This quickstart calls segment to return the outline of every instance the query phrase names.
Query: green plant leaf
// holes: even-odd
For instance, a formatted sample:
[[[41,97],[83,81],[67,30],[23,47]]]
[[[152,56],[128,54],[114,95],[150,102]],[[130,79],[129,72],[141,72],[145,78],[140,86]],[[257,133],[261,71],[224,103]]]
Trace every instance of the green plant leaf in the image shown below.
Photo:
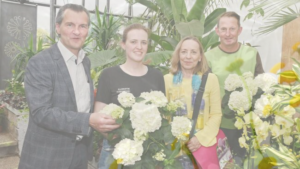
[[[201,41],[205,52],[206,51],[210,48],[212,48],[213,45],[217,43],[219,43],[219,37],[216,33],[215,31],[212,32],[208,35],[201,39],[203,40]]]
[[[186,7],[185,2],[184,0],[171,0],[172,10],[172,12],[175,23],[177,23],[187,20],[185,19],[187,15],[187,11]]]
[[[95,69],[93,68],[104,66],[113,62],[117,60],[117,58],[115,58],[115,50],[105,50],[101,51],[98,51],[93,53],[88,56],[89,60],[90,58],[91,64],[91,69]]]
[[[173,51],[159,51],[157,52],[147,53],[144,59],[146,62],[146,60],[150,60],[150,65],[159,65],[166,62],[167,61],[171,58],[172,52]]]
[[[187,21],[197,20],[201,20],[204,15],[204,11],[206,6],[208,2],[208,0],[196,0],[195,5],[193,6],[188,14],[187,19]]]
[[[226,12],[226,8],[220,8],[216,9],[206,17],[204,25],[204,34],[205,34],[213,29],[218,22],[219,18],[222,14]]]
[[[177,24],[176,23],[176,28],[180,34],[182,38],[188,36],[194,36],[201,37],[203,35],[204,29],[204,24],[198,20],[193,20],[191,21],[186,23],[182,22],[181,22]]]

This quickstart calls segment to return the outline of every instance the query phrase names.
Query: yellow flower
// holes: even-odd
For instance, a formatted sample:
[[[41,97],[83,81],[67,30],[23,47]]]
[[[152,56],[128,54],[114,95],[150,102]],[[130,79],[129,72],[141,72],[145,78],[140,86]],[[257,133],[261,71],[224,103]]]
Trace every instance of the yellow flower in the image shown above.
[[[280,63],[275,64],[270,70],[270,73],[274,73],[275,74],[281,69],[285,67],[285,63],[280,62]]]
[[[300,45],[299,47],[300,43],[300,42],[297,42],[293,45],[292,50],[293,48],[293,53],[296,52],[299,54],[300,54]]]
[[[271,105],[269,104],[267,105],[265,105],[263,109],[263,112],[262,112],[264,116],[265,117],[269,116],[272,109]]]
[[[285,71],[281,73],[280,72],[279,81],[280,84],[285,83],[292,83],[298,80],[298,77],[296,73],[292,70],[289,70]]]
[[[290,106],[294,107],[294,108],[299,106],[300,104],[300,94],[297,94],[293,96],[293,97],[289,102]]]

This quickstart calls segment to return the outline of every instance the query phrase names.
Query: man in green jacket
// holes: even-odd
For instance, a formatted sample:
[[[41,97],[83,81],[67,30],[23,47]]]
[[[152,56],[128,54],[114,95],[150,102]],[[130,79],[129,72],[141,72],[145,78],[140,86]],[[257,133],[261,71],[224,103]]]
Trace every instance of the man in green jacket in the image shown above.
[[[227,71],[226,68],[232,62],[239,58],[243,59],[244,63],[240,69],[242,73],[250,71],[256,76],[256,75],[264,72],[259,54],[255,48],[248,46],[243,45],[238,42],[238,37],[242,31],[242,28],[240,24],[240,17],[237,13],[233,12],[225,12],[219,19],[218,24],[215,30],[220,39],[220,45],[216,47],[205,53],[207,60],[212,72],[217,75],[220,85],[221,98],[223,98],[225,92],[224,87],[225,80],[231,72]],[[226,116],[230,112],[226,112],[224,108],[222,111],[223,114],[221,124],[221,129],[227,137],[228,142],[233,154],[236,164],[242,165],[246,150],[240,147],[238,140],[241,136],[243,130],[239,130],[234,126],[235,120],[235,116]]]

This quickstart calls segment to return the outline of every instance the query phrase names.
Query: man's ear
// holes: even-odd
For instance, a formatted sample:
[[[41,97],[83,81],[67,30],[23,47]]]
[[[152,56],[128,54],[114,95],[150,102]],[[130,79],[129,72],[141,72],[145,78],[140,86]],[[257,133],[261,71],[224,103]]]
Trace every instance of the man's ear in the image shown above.
[[[215,29],[216,34],[219,35],[219,30],[218,25]]]
[[[59,36],[60,34],[60,24],[56,23],[55,28],[56,28],[56,32]]]
[[[242,27],[239,27],[239,33],[238,34],[240,35],[243,29]]]

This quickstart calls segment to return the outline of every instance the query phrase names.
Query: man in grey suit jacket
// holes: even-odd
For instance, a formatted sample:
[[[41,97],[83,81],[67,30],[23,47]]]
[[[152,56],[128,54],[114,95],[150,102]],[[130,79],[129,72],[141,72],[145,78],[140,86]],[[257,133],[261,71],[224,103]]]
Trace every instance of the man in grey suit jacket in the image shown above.
[[[20,161],[19,169],[87,169],[88,154],[92,151],[92,128],[102,132],[109,131],[119,127],[111,117],[100,113],[92,113],[94,100],[93,89],[93,85],[90,74],[90,62],[81,49],[87,36],[90,23],[89,13],[85,8],[79,5],[69,4],[62,6],[56,18],[56,30],[60,38],[58,43],[43,51],[31,58],[27,65],[25,77],[25,86],[26,96],[30,110],[28,130],[26,134]]]

